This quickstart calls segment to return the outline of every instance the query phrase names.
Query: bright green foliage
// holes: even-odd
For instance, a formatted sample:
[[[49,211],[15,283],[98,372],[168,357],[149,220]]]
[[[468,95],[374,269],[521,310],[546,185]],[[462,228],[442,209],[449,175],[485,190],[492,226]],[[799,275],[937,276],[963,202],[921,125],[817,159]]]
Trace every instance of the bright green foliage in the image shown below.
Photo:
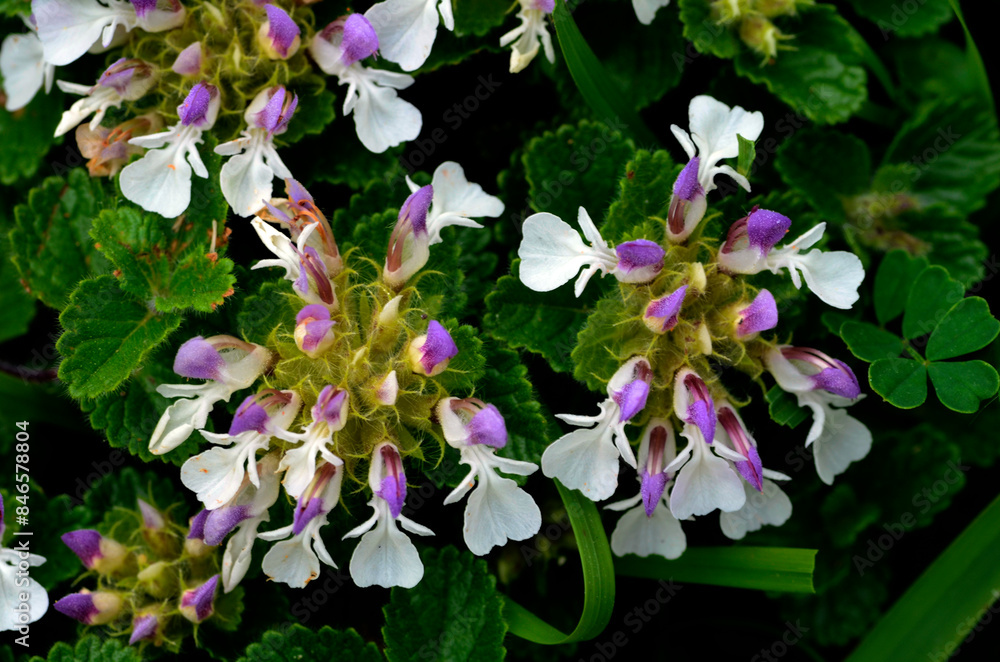
[[[916,278],[927,266],[927,260],[923,258],[914,258],[904,251],[898,250],[886,254],[875,276],[874,283],[874,304],[876,316],[880,324],[884,325],[902,314],[905,309],[909,293]]]
[[[614,196],[616,181],[621,177],[625,164],[634,152],[633,143],[618,131],[603,123],[584,120],[577,125],[564,125],[555,132],[547,132],[527,143],[523,158],[530,195],[530,204],[535,211],[552,213],[575,227],[579,207],[586,209],[594,219],[600,217]]]
[[[143,301],[152,301],[157,311],[166,313],[190,308],[209,313],[223,302],[226,295],[231,293],[236,278],[231,274],[233,263],[212,250],[210,228],[199,227],[189,222],[180,225],[159,215],[124,206],[114,210],[104,210],[94,221],[91,235],[99,248],[114,265],[121,289]]]
[[[773,421],[791,428],[795,428],[809,417],[806,409],[799,406],[794,396],[775,385],[764,395],[769,407],[769,415]]]
[[[865,192],[870,187],[871,171],[870,155],[866,144],[855,136],[838,131],[813,128],[803,130],[789,137],[778,149],[775,166],[785,182],[805,196],[812,206],[830,220],[843,222],[846,218],[844,203],[847,197]],[[836,177],[830,176],[830,172],[838,172]]]
[[[295,91],[300,99],[292,121],[288,124],[287,131],[276,138],[287,143],[296,143],[308,135],[317,135],[322,134],[328,125],[335,119],[337,106],[337,96],[326,87],[325,80],[318,76],[311,76],[306,79],[310,85],[305,87],[297,86]],[[342,123],[350,123],[346,119]]]
[[[63,100],[63,94],[55,88],[49,96],[40,91],[26,107],[13,113],[0,108],[0,136],[4,136],[4,148],[0,156],[0,183],[6,186],[28,179],[35,175],[43,164],[43,159],[57,140],[52,136],[59,121]],[[57,173],[64,172],[69,169],[65,164],[57,161],[55,165]],[[60,158],[68,158],[72,154],[68,149]]]
[[[883,38],[898,37],[915,37],[934,32],[942,25],[952,20],[954,15],[948,0],[925,0],[918,4],[907,5],[889,0],[850,0],[850,3],[859,14],[876,23]]]
[[[60,177],[50,177],[29,193],[27,202],[15,207],[15,226],[10,235],[11,254],[23,281],[31,294],[49,306],[61,310],[66,306],[68,296],[80,280],[105,271],[107,263],[94,246],[88,234],[91,222],[104,203],[100,182],[90,179],[85,169],[78,168],[71,171],[67,179]],[[56,264],[60,265],[58,269],[51,268]]]
[[[70,394],[77,398],[93,398],[109,392],[127,379],[132,371],[139,366],[152,349],[160,343],[180,325],[181,317],[157,314],[142,303],[133,299],[119,288],[113,276],[104,275],[81,283],[70,297],[69,302],[59,320],[65,330],[56,347],[64,358],[59,368],[59,378],[69,385]]]
[[[608,241],[617,242],[623,239],[625,234],[651,217],[665,218],[674,182],[682,166],[676,166],[668,152],[661,150],[653,152],[641,150],[635,152],[634,158],[625,165],[624,172],[625,176],[619,180],[619,194],[608,210],[607,216],[600,228],[603,237]]]
[[[0,264],[0,310],[4,311],[0,319],[0,342],[19,336],[27,332],[29,325],[35,314],[35,302],[25,291],[19,280],[18,274],[12,262],[4,259]]]
[[[327,660],[342,659],[354,662],[379,662],[384,659],[376,645],[370,642],[366,643],[354,629],[335,630],[326,625],[315,632],[297,623],[283,630],[271,630],[264,633],[259,642],[250,644],[246,650],[246,654],[239,658],[238,662],[299,662],[303,660]]]
[[[129,646],[123,638],[109,639],[92,634],[88,634],[80,639],[73,647],[63,642],[57,642],[49,651],[46,657],[34,656],[28,662],[141,662],[143,658],[137,647]]]
[[[713,22],[710,4],[704,0],[679,0],[680,12],[680,19],[684,26],[683,35],[686,40],[692,42],[699,53],[708,53],[721,58],[731,59],[737,55],[741,47],[738,37],[726,27]]]
[[[1,13],[7,16],[27,16],[31,11],[30,0],[0,0],[0,13]]]
[[[452,546],[439,551],[431,548],[423,550],[424,577],[414,589],[393,588],[389,604],[385,608],[386,625],[383,630],[386,646],[386,656],[392,662],[404,662],[422,660],[493,662],[504,658],[503,638],[508,626],[501,617],[503,601],[495,586],[495,578],[488,572],[486,563],[467,552],[460,552]]]
[[[749,174],[756,156],[754,141],[750,140],[739,134],[737,134],[738,147],[739,151],[737,161],[737,172],[745,176]]]

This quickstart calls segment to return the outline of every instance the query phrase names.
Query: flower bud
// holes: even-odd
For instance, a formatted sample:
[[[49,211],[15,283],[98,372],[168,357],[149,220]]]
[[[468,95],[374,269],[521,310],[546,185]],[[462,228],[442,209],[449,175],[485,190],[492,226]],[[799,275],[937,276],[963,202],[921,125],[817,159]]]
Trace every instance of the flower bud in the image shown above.
[[[399,388],[397,375],[395,370],[391,370],[379,384],[376,389],[376,400],[381,404],[385,406],[394,406],[398,396]]]
[[[624,423],[630,420],[645,407],[648,396],[650,392],[653,375],[649,361],[643,357],[633,357],[619,368],[609,381],[608,388],[608,394],[619,407],[619,422]]]
[[[496,407],[476,398],[444,398],[436,405],[436,412],[443,429],[445,438],[451,446],[459,448],[469,445],[483,445],[498,449],[505,447],[509,438],[504,419]]]
[[[138,641],[155,640],[158,638],[162,628],[159,615],[151,611],[142,614],[138,614],[133,618],[132,627],[132,632],[129,639],[129,644],[133,645]]]
[[[97,81],[98,86],[112,89],[124,100],[133,101],[142,97],[152,89],[157,79],[156,72],[152,65],[139,59],[131,59],[121,58],[105,70]]]
[[[122,613],[123,600],[117,593],[104,591],[90,592],[85,589],[78,593],[70,594],[57,601],[53,606],[58,611],[86,625],[104,625],[114,620]]]
[[[400,210],[397,222],[391,235],[383,273],[383,277],[387,284],[398,290],[413,275],[426,264],[429,257],[429,236],[426,225],[427,213],[433,199],[433,187],[429,185],[419,189],[408,197]]]
[[[342,75],[348,67],[376,53],[379,46],[378,37],[374,28],[366,17],[360,14],[351,14],[337,19],[329,24],[314,37],[309,47],[310,53],[320,68],[329,75]]]
[[[699,173],[700,161],[699,157],[693,157],[682,170],[674,184],[673,191],[668,210],[666,233],[669,240],[675,243],[683,242],[694,230],[703,218],[707,208],[706,193],[699,180]]]
[[[688,286],[684,285],[673,292],[661,298],[652,301],[647,305],[642,320],[653,333],[662,334],[673,329],[678,321],[678,314],[681,309],[687,290]]]
[[[267,19],[258,30],[257,40],[263,54],[268,58],[274,60],[285,60],[295,55],[300,45],[300,28],[284,10],[268,3],[265,7]]]
[[[779,46],[778,41],[792,38],[782,33],[768,17],[758,14],[754,14],[744,18],[740,26],[739,32],[741,40],[751,49],[763,56],[765,62],[771,61],[776,57]]]
[[[662,269],[665,252],[661,246],[655,242],[644,239],[639,239],[619,244],[615,250],[618,260],[614,273],[617,279],[622,282],[633,283],[647,283],[653,280]]]
[[[88,569],[92,569],[103,575],[109,575],[122,567],[128,555],[127,549],[115,540],[103,537],[98,531],[91,529],[83,529],[69,532],[61,536],[62,541],[79,557],[81,561]]]
[[[179,53],[171,67],[173,72],[183,76],[197,76],[201,73],[203,60],[202,46],[200,42],[194,42]]]
[[[687,423],[695,425],[701,432],[705,442],[711,444],[714,440],[717,421],[714,403],[707,386],[700,376],[691,369],[683,368],[676,373],[674,384],[674,413],[681,420]]]
[[[335,340],[335,335],[333,331],[336,321],[331,320],[329,309],[322,305],[316,304],[311,304],[302,308],[296,316],[296,326],[294,334],[296,344],[301,351],[311,358],[316,358],[328,350],[333,344]]]
[[[180,614],[193,623],[197,624],[203,622],[214,613],[214,598],[220,575],[216,574],[198,587],[184,591],[181,598],[179,608]]]
[[[768,290],[762,289],[757,295],[752,303],[739,307],[735,316],[735,335],[742,340],[746,340],[760,332],[776,328],[778,321],[778,311],[774,297]]]
[[[195,126],[205,130],[210,129],[215,123],[221,104],[221,98],[218,88],[210,84],[200,82],[192,87],[184,101],[177,109],[178,115],[183,126]]]
[[[244,114],[244,119],[249,127],[265,129],[269,135],[278,135],[285,132],[288,124],[297,107],[298,101],[297,95],[289,95],[284,86],[279,85],[261,90],[248,106]]]
[[[132,155],[142,154],[145,150],[128,142],[133,138],[159,132],[164,124],[157,113],[148,113],[128,120],[111,129],[101,126],[91,129],[88,123],[77,127],[75,134],[78,147],[82,155],[89,160],[87,164],[88,171],[91,177],[114,176],[125,166]]]
[[[437,321],[432,320],[428,326],[427,334],[416,337],[410,343],[408,350],[408,356],[411,369],[416,373],[432,377],[441,373],[446,369],[451,358],[457,355],[458,349],[448,331]]]
[[[140,571],[136,576],[139,583],[147,593],[158,599],[164,599],[175,593],[177,585],[177,573],[171,570],[171,563],[166,561],[158,561]]]
[[[719,265],[725,270],[732,273],[756,273],[772,248],[784,237],[791,225],[791,220],[782,214],[755,206],[746,217],[741,218],[730,227],[726,241],[720,250],[718,257]]]

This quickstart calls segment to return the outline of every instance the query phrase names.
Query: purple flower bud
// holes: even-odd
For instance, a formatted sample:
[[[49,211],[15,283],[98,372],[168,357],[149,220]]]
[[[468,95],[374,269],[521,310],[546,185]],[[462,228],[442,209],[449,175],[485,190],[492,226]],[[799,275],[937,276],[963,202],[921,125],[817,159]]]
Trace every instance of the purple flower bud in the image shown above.
[[[213,602],[220,575],[216,574],[199,587],[187,590],[182,595],[179,610],[182,615],[193,623],[201,623],[211,616],[213,612]]]
[[[159,629],[159,620],[157,616],[148,612],[148,614],[136,615],[133,620],[132,627],[133,629],[129,639],[129,644],[132,645],[139,641],[156,639],[155,638]]]
[[[259,127],[267,130],[272,135],[283,132],[286,128],[298,104],[297,94],[289,97],[284,86],[279,85],[267,91],[270,97],[263,109],[257,112],[253,122]]]
[[[348,16],[343,24],[343,36],[340,46],[342,50],[341,60],[344,66],[349,66],[376,53],[379,47],[379,41],[375,29],[364,15],[355,13]]]
[[[246,505],[238,506],[224,506],[209,512],[204,524],[204,541],[206,545],[213,546],[219,545],[240,523],[251,517],[250,508]]]
[[[142,499],[137,499],[139,509],[143,519],[143,524],[144,528],[154,530],[160,530],[166,527],[166,523],[162,514],[154,507]]]
[[[774,297],[768,290],[762,289],[757,295],[752,303],[738,312],[738,317],[736,333],[739,338],[743,339],[757,333],[775,328],[778,322],[778,311]]]
[[[816,349],[795,347],[782,347],[781,352],[786,359],[801,361],[819,371],[809,376],[813,383],[813,389],[821,389],[848,399],[856,399],[861,393],[860,386],[856,377],[850,367],[846,364],[825,354]]]
[[[399,453],[395,446],[390,443],[383,443],[374,450],[372,461],[372,472],[371,479],[377,482],[377,488],[373,490],[375,495],[383,499],[388,503],[391,515],[396,519],[399,515],[406,499],[406,479]]]
[[[141,60],[121,58],[105,70],[98,80],[97,85],[113,89],[125,100],[137,100],[146,94],[154,85],[156,78],[155,71],[151,65]]]
[[[646,283],[654,279],[662,269],[665,252],[659,244],[645,239],[639,239],[620,244],[615,248],[618,259],[618,263],[614,272],[619,281],[631,283]]]
[[[91,529],[83,529],[69,532],[61,536],[62,541],[78,556],[86,568],[95,570],[101,574],[107,575],[119,569],[123,564],[128,553],[127,549],[115,540],[103,537],[98,531]]]
[[[316,403],[312,409],[313,420],[317,422],[324,422],[333,429],[340,429],[344,426],[347,414],[349,396],[348,391],[328,385],[321,390]]]
[[[300,41],[300,28],[284,10],[268,3],[265,7],[268,19],[258,34],[258,41],[264,48],[265,54],[272,59],[286,59],[294,55],[298,48]]]
[[[315,248],[307,245],[302,251],[293,246],[300,262],[299,276],[293,284],[293,289],[305,300],[323,304],[329,308],[336,308],[338,304],[336,295],[328,273],[327,265]]]
[[[733,409],[728,405],[721,405],[718,411],[718,421],[722,425],[733,445],[735,451],[747,458],[747,461],[740,461],[735,463],[737,470],[755,489],[762,492],[763,470],[761,460],[754,442]]]
[[[686,422],[696,425],[701,431],[706,442],[710,444],[714,441],[715,431],[717,420],[713,400],[704,381],[693,370],[685,369],[678,372],[675,381],[674,405],[677,416]]]
[[[398,288],[411,276],[424,266],[429,256],[429,243],[430,239],[426,226],[427,213],[433,198],[433,187],[429,185],[419,189],[408,197],[400,210],[397,222],[391,235],[383,275],[387,282],[392,286]]]
[[[300,350],[311,358],[316,358],[330,348],[336,339],[333,331],[336,321],[331,320],[329,310],[326,306],[318,304],[311,304],[302,308],[296,317],[296,326],[294,334],[296,343]]]
[[[123,602],[120,596],[114,593],[100,591],[91,593],[85,590],[78,593],[70,594],[59,600],[53,605],[56,610],[86,625],[103,625],[116,619],[121,612]]]
[[[439,322],[433,320],[428,324],[427,334],[418,337],[411,341],[408,352],[408,356],[411,368],[414,372],[428,376],[436,376],[445,370],[451,358],[457,355],[458,349],[449,333]]]
[[[790,227],[791,220],[777,212],[761,209],[755,205],[746,217],[741,218],[731,226],[725,243],[719,252],[719,263],[726,270],[737,273],[753,273],[757,269],[757,265],[784,236]]]
[[[642,502],[647,516],[652,517],[654,511],[662,498],[664,490],[669,479],[669,475],[664,470],[666,463],[665,453],[670,431],[664,425],[653,425],[648,434],[648,448],[645,462],[640,468]]]
[[[197,336],[185,342],[178,350],[173,366],[174,373],[188,378],[221,381],[220,369],[224,366],[225,362],[218,350],[201,336]]]
[[[649,394],[653,373],[647,360],[640,360],[633,363],[631,376],[625,376],[628,380],[622,387],[610,389],[610,396],[620,409],[619,422],[623,423],[629,420],[644,408]]]
[[[181,123],[185,126],[197,126],[208,129],[214,123],[219,104],[219,92],[215,86],[205,83],[198,83],[191,89],[184,102],[177,108]]]
[[[671,241],[680,242],[687,238],[702,219],[707,208],[706,194],[698,179],[700,162],[699,157],[693,157],[682,170],[673,187],[673,194],[668,209],[667,228],[667,234]]]
[[[508,437],[504,419],[497,408],[492,404],[485,404],[472,418],[466,426],[469,433],[469,443],[486,445],[497,449],[505,447]]]
[[[647,327],[655,333],[661,334],[671,330],[675,327],[678,321],[678,316],[686,295],[687,285],[683,285],[672,293],[659,299],[653,300],[648,304],[644,313],[643,320]]]
[[[183,76],[196,76],[201,73],[202,65],[202,47],[200,42],[193,42],[179,53],[171,67],[173,72]]]

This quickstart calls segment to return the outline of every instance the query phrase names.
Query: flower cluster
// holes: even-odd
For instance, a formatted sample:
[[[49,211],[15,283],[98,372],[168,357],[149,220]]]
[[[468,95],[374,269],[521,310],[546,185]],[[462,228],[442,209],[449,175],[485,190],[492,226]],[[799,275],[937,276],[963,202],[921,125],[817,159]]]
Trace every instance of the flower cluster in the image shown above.
[[[422,456],[422,441],[454,447],[472,471],[444,502],[457,502],[474,487],[466,507],[464,535],[470,550],[480,555],[509,540],[527,539],[539,529],[542,517],[533,500],[512,480],[495,472],[529,475],[537,466],[497,456],[508,440],[504,419],[495,406],[448,392],[445,377],[471,348],[460,348],[447,324],[432,318],[434,308],[425,308],[417,285],[433,245],[442,241],[441,230],[450,225],[481,227],[473,218],[500,216],[504,204],[468,180],[459,164],[447,161],[436,169],[430,185],[421,187],[408,180],[412,192],[401,207],[382,268],[366,283],[351,269],[337,245],[330,224],[309,193],[296,180],[287,180],[287,198],[266,200],[251,224],[274,258],[260,261],[253,268],[281,268],[293,294],[271,304],[289,315],[271,334],[266,347],[229,336],[194,337],[178,349],[173,371],[198,383],[158,386],[160,394],[178,400],[165,411],[149,442],[152,453],[168,453],[197,431],[213,446],[184,462],[180,479],[205,505],[190,535],[210,547],[227,542],[220,572],[224,591],[231,591],[247,572],[255,540],[275,541],[263,559],[263,571],[273,580],[302,588],[319,574],[320,562],[337,567],[321,535],[348,479],[369,496],[370,518],[341,536],[361,538],[349,563],[355,584],[412,587],[422,578],[423,567],[415,547],[405,532],[427,536],[433,532],[403,514],[407,493],[406,458]],[[225,434],[204,430],[214,405],[257,383],[261,388],[241,401]],[[282,488],[295,504],[290,524],[259,532],[274,510]]]
[[[622,363],[607,383],[606,398],[595,416],[559,414],[560,419],[579,428],[554,441],[541,456],[543,473],[599,502],[616,491],[620,457],[637,472],[640,488],[638,495],[607,507],[625,511],[611,539],[615,553],[678,557],[687,546],[679,521],[720,510],[722,532],[735,540],[765,524],[782,524],[791,514],[791,503],[775,482],[789,477],[763,467],[756,440],[740,416],[741,402],[724,387],[719,370],[733,367],[761,383],[761,374],[769,371],[779,386],[813,411],[815,421],[805,441],[812,449],[818,474],[826,484],[869,451],[872,436],[864,426],[841,409],[863,397],[857,379],[848,365],[814,349],[789,346],[760,335],[777,327],[780,310],[771,291],[753,288],[744,275],[787,270],[796,288],[804,284],[824,302],[840,309],[852,306],[865,272],[855,254],[812,249],[823,235],[825,223],[777,248],[793,222],[778,212],[755,207],[732,224],[723,242],[702,234],[707,207],[706,194],[715,188],[715,176],[725,174],[749,191],[748,179],[721,161],[738,156],[738,135],[755,141],[764,127],[762,114],[729,107],[706,95],[693,98],[689,110],[690,132],[670,127],[689,157],[674,186],[661,242],[640,238],[614,246],[605,240],[583,207],[577,220],[582,234],[553,214],[539,213],[526,218],[520,251],[520,280],[533,291],[551,291],[576,277],[575,293],[578,297],[594,274],[613,275],[620,284],[614,300],[620,319],[612,324],[621,336],[607,347]],[[637,458],[626,432],[626,424],[642,425]],[[676,433],[688,442],[678,454]]]
[[[78,557],[89,573],[96,577],[98,586],[67,595],[54,603],[55,610],[88,626],[107,625],[115,634],[129,634],[129,644],[142,646],[150,644],[176,652],[193,627],[208,621],[223,621],[231,617],[216,599],[220,575],[218,556],[213,549],[200,541],[195,533],[204,524],[195,517],[186,528],[172,521],[169,514],[138,498],[138,511],[116,511],[117,518],[113,526],[115,536],[125,542],[103,535],[95,529],[74,530],[63,535],[62,540]]]

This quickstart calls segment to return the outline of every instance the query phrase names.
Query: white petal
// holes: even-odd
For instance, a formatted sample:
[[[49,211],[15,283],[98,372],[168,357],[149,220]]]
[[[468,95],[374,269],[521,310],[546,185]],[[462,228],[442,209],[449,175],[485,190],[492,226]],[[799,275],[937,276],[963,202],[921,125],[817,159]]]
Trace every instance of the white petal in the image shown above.
[[[355,549],[350,562],[350,573],[356,585],[362,587],[377,585],[387,588],[395,586],[411,588],[419,582],[423,575],[423,567],[417,550],[406,534],[400,531],[386,509],[380,509],[377,527],[364,535]]]
[[[787,495],[772,481],[764,479],[761,493],[745,482],[746,503],[737,511],[720,513],[720,527],[724,535],[734,540],[740,540],[749,532],[757,531],[765,525],[779,526],[785,523],[791,515],[792,505]]]
[[[264,162],[263,145],[256,140],[245,153],[232,156],[222,167],[220,173],[220,181],[223,194],[230,206],[237,215],[244,217],[252,216],[264,206],[264,200],[271,200],[274,171]]]
[[[641,557],[656,555],[669,559],[675,559],[681,556],[686,548],[686,537],[679,522],[671,513],[662,500],[656,507],[651,517],[647,517],[644,506],[640,504],[625,513],[619,520],[611,536],[611,548],[615,555],[635,554]]]
[[[858,289],[864,277],[864,269],[860,260],[855,254],[843,251],[823,252],[814,248],[810,253],[799,258],[799,264],[805,281],[810,290],[827,304],[840,309],[849,309],[859,298]]]
[[[699,95],[692,99],[689,106],[689,128],[694,143],[698,146],[701,159],[701,168],[710,168],[721,159],[737,157],[739,152],[737,134],[742,135],[745,139],[756,141],[763,129],[763,115],[759,112],[748,112],[738,106],[731,109],[725,104],[707,95]]]
[[[821,239],[825,232],[826,222],[821,222],[797,238],[789,244],[783,246],[780,250],[791,249],[798,251],[811,247]]]
[[[221,569],[222,579],[225,593],[229,593],[241,582],[247,571],[251,562],[253,543],[257,536],[257,528],[261,521],[265,521],[267,517],[266,512],[263,517],[246,520],[239,525],[236,532],[230,537],[224,552]]]
[[[123,195],[146,210],[158,213],[168,218],[177,217],[186,210],[190,202],[192,169],[184,157],[184,144],[174,143],[162,149],[150,150],[139,160],[129,164],[121,172],[119,182]]]
[[[694,158],[697,154],[697,150],[688,132],[676,125],[671,125],[670,128],[672,133],[679,142],[689,158],[689,159]]]
[[[740,478],[731,468],[727,461],[712,454],[705,443],[692,434],[688,443],[694,445],[691,461],[686,464],[678,475],[670,496],[670,511],[679,519],[685,519],[693,515],[698,516],[707,514],[716,509],[728,512],[737,510],[743,506],[746,498]]]
[[[304,531],[288,540],[274,544],[263,559],[262,568],[265,574],[273,581],[287,584],[293,588],[304,588],[309,581],[318,577],[320,569],[320,562],[310,545],[311,537]]]
[[[451,4],[451,0],[440,0],[438,7],[441,14],[441,20],[446,29],[450,31],[454,31],[454,22],[453,9]]]
[[[24,577],[18,578],[16,568],[3,560],[0,564],[0,631],[16,630],[25,624],[18,617],[19,612],[14,609],[22,603],[19,596],[25,592],[31,597],[27,600],[29,619],[26,623],[32,623],[40,619],[47,612],[49,601],[46,589],[35,580],[29,577],[25,586],[17,586],[19,581],[23,581]]]
[[[872,442],[872,435],[865,425],[842,410],[832,408],[828,413],[827,421],[822,433],[813,445],[814,460],[818,475],[825,484],[832,485],[834,477],[844,472],[850,463],[864,458],[870,450]]]
[[[235,437],[236,444],[230,448],[214,448],[189,458],[182,467],[181,472],[182,483],[197,494],[198,499],[210,510],[220,507],[230,500],[238,491],[247,470],[248,459],[253,458],[259,448],[266,447],[268,438],[253,432],[245,432]]]
[[[528,216],[522,227],[523,235],[518,251],[521,261],[519,275],[521,282],[534,291],[545,292],[553,290],[571,280],[584,266],[597,264],[606,271],[614,267],[615,261],[608,265],[608,258],[604,253],[586,246],[577,231],[553,214],[545,212]]]
[[[642,24],[647,25],[651,24],[658,9],[669,5],[670,0],[632,0],[633,7],[638,19]]]
[[[404,71],[412,71],[420,67],[431,53],[439,21],[436,0],[386,0],[372,6],[365,14],[378,35],[379,45],[379,53],[389,61],[398,63]]]
[[[6,110],[13,112],[27,105],[41,88],[45,78],[46,64],[43,58],[42,44],[35,33],[13,34],[7,36],[0,47],[0,72],[3,78],[3,89],[7,97],[5,105]]]
[[[562,436],[547,447],[542,456],[542,470],[544,475],[550,478],[558,478],[566,487],[579,490],[590,499],[599,501],[610,497],[616,489],[619,466],[619,451],[612,442],[613,431],[610,420],[606,420],[592,429],[579,429]]]
[[[541,525],[541,513],[534,500],[511,479],[500,477],[487,470],[482,476],[479,484],[470,496],[465,512],[464,537],[469,550],[480,556],[487,554],[494,546],[502,546],[509,540],[524,540],[537,533]]]
[[[151,453],[159,455],[174,449],[186,440],[194,430],[203,428],[215,403],[221,400],[229,401],[230,391],[224,386],[211,382],[204,385],[161,385],[156,389],[160,394],[169,397],[184,396],[185,398],[174,403],[163,413],[150,439],[149,448]],[[182,391],[178,387],[189,387]]]
[[[364,70],[367,75],[358,79],[358,95],[353,110],[357,135],[364,146],[373,153],[382,153],[389,148],[414,139],[419,135],[422,124],[422,118],[419,110],[408,102],[398,97],[394,89],[375,84],[375,76],[369,73],[372,70]],[[379,80],[393,80],[379,74]]]
[[[468,182],[463,169],[458,163],[449,161],[441,164],[435,170],[432,182],[433,190],[433,200],[427,221],[431,245],[441,243],[440,230],[449,225],[459,225],[478,228],[483,226],[469,219],[484,217],[498,217],[503,213],[504,205],[498,198],[485,193],[480,185]]]
[[[38,35],[43,45],[46,61],[58,66],[69,64],[84,54],[100,39],[106,28],[117,22],[124,23],[126,31],[135,25],[135,11],[129,4],[117,2],[115,8],[107,7],[94,0],[32,0],[32,11],[38,26]],[[127,18],[131,11],[131,24],[122,20]],[[105,41],[109,42],[112,35],[108,34]]]

